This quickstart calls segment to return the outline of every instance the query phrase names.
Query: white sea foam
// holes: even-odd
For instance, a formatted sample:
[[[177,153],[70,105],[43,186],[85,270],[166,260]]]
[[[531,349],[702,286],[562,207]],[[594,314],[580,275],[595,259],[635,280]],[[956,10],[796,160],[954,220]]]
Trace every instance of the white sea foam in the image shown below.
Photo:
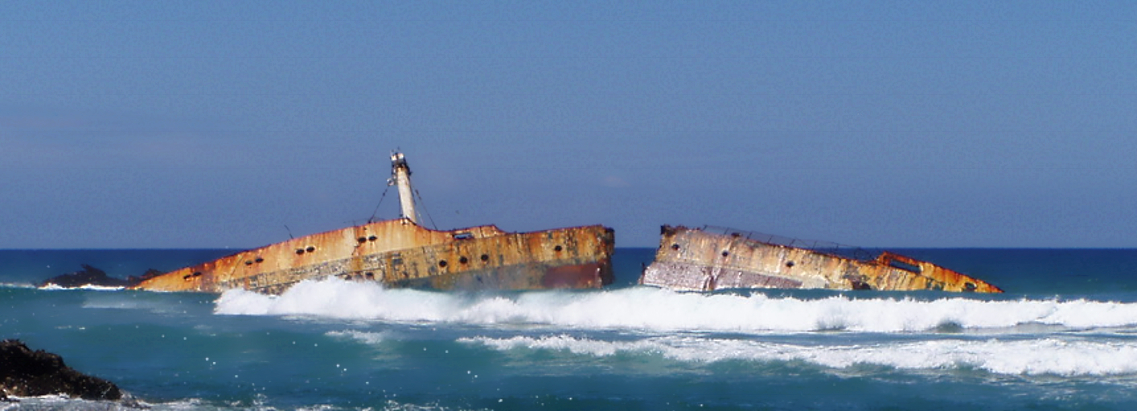
[[[395,321],[451,321],[451,313],[460,311],[458,298],[445,294],[413,290],[388,290],[375,283],[351,282],[333,278],[317,281],[303,281],[278,296],[270,296],[240,289],[225,291],[217,301],[216,312],[220,314],[261,315],[307,315],[354,319],[371,319]]]
[[[141,299],[123,294],[100,294],[88,296],[82,305],[82,308],[93,309],[145,310],[157,313],[182,313],[186,311],[185,307],[182,307],[167,300],[157,299]]]
[[[580,329],[628,329],[652,331],[704,331],[753,333],[840,330],[859,332],[922,332],[948,325],[965,329],[999,329],[1034,324],[1080,329],[1137,325],[1137,303],[1042,300],[986,301],[955,297],[926,301],[903,298],[854,299],[843,296],[813,299],[751,295],[677,293],[655,288],[632,288],[591,292],[530,292],[508,295],[471,295],[384,288],[377,284],[329,280],[302,282],[279,296],[267,296],[243,290],[226,291],[216,302],[215,313],[233,315],[293,315],[403,322],[440,322],[482,324],[537,324]]]
[[[959,340],[942,340],[864,345],[798,345],[747,340],[668,336],[635,341],[604,341],[563,336],[550,336],[538,338],[520,336],[505,339],[480,337],[458,339],[462,343],[479,344],[502,351],[519,349],[565,351],[575,354],[605,357],[623,353],[638,353],[657,354],[676,361],[709,363],[723,361],[782,362],[801,361],[826,367],[842,369],[864,364],[885,366],[901,369],[939,369],[976,368],[999,374],[1018,375],[1033,375],[1050,374],[1066,376],[1116,375],[1137,374],[1137,342],[1065,341],[1053,338],[1003,341],[996,339],[981,341]]]
[[[351,330],[347,330],[343,331],[330,331],[324,334],[330,336],[351,339],[367,344],[378,344],[391,338],[391,334],[387,332],[366,332]]]
[[[158,410],[171,409],[188,409],[188,407],[169,407],[161,406],[157,407],[133,397],[129,393],[125,393],[123,400],[113,401],[85,400],[78,398],[74,398],[61,394],[53,394],[29,397],[9,396],[10,402],[0,402],[0,411],[17,410],[49,410],[72,411],[108,411],[154,409]]]
[[[84,290],[107,291],[120,291],[125,289],[125,287],[99,286],[89,284],[76,287],[63,287],[56,284],[48,284],[37,288],[44,290],[77,290],[75,289]]]

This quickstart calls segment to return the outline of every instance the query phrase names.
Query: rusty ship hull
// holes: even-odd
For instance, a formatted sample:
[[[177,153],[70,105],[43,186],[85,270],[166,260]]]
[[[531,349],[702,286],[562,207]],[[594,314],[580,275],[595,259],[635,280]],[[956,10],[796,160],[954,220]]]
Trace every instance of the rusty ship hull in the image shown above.
[[[377,281],[388,287],[407,287],[443,290],[523,290],[562,288],[598,288],[613,282],[611,259],[614,249],[614,233],[611,228],[595,225],[521,233],[505,232],[492,225],[488,225],[445,231],[428,229],[419,225],[410,177],[411,171],[403,154],[394,150],[391,154],[392,173],[387,185],[398,187],[402,217],[315,234],[241,252],[212,261],[144,279],[131,288],[158,291],[218,292],[240,288],[271,294],[279,294],[300,281],[332,277],[360,281]]]
[[[333,277],[357,281],[376,281],[393,288],[409,287],[442,290],[482,290],[491,289],[524,290],[562,288],[598,288],[614,281],[610,260],[614,247],[614,234],[612,229],[598,225],[519,233],[505,232],[492,225],[445,231],[426,229],[405,218],[376,222],[315,234],[233,254],[210,262],[183,268],[145,280],[133,287],[140,290],[220,293],[228,289],[241,288],[276,295],[300,281]]]
[[[753,239],[745,232],[725,230],[721,233],[698,229],[664,225],[661,230],[661,241],[654,260],[641,274],[640,284],[685,291],[713,291],[717,289],[796,288],[851,290],[859,289],[893,291],[935,290],[957,292],[1002,293],[1001,289],[986,282],[934,264],[886,251],[871,259],[842,256],[835,253]]]

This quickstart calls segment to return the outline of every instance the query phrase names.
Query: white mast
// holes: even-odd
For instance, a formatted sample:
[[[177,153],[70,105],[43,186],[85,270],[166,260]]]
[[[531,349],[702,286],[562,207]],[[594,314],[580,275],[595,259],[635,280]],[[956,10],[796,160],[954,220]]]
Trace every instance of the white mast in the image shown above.
[[[403,154],[394,150],[391,155],[392,167],[392,175],[388,182],[389,185],[396,185],[398,189],[401,207],[402,216],[417,224],[417,216],[414,203],[413,194],[409,177],[411,173]]]

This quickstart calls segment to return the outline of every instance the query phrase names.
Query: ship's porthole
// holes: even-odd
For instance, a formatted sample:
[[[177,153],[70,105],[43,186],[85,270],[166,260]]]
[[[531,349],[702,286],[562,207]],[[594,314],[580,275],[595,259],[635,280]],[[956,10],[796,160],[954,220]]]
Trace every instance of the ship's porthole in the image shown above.
[[[680,248],[681,247],[677,244],[672,244],[671,249],[674,250],[679,250]]]
[[[372,241],[373,242],[377,240],[377,237],[373,235],[368,237],[368,241]]]
[[[788,261],[785,265],[790,268],[794,267],[795,263],[792,261]]]
[[[462,264],[466,264],[468,261],[467,257],[463,256],[461,258],[460,256],[459,262]]]
[[[303,249],[296,249],[296,251],[295,251],[297,255],[301,255],[305,253],[305,250]]]
[[[438,263],[439,267],[445,267],[447,266],[447,262],[444,260],[440,260]]]
[[[371,272],[367,272],[365,275],[365,277],[369,280],[374,280],[374,274]]]
[[[563,247],[560,245],[558,245],[554,247],[554,251],[559,252],[563,250]]]
[[[367,241],[367,238],[365,237],[358,237],[357,240],[359,243],[363,243]]]
[[[724,250],[724,252],[723,250],[721,254],[724,258],[725,257],[729,256],[729,252]]]
[[[480,257],[481,261],[485,262],[489,260],[489,256],[486,254],[482,254]]]
[[[310,253],[315,251],[315,247],[313,246],[308,246],[306,249],[306,251]]]
[[[246,260],[245,263],[246,266],[254,264],[252,263],[254,262],[250,260]]]
[[[257,263],[261,263],[265,260],[261,257],[257,257],[254,261]]]

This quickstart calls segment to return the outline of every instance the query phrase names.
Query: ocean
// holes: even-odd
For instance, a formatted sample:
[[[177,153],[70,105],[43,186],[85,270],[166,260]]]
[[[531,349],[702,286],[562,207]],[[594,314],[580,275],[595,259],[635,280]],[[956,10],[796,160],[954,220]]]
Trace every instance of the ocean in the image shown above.
[[[377,284],[334,281],[303,282],[277,298],[237,290],[220,294],[162,293],[90,289],[36,289],[34,283],[90,264],[118,277],[141,274],[148,268],[168,270],[230,254],[233,250],[0,250],[0,338],[23,340],[29,347],[56,353],[78,371],[113,381],[135,401],[109,403],[50,397],[23,398],[17,403],[0,403],[0,409],[305,410],[699,410],[728,409],[817,410],[908,410],[1137,409],[1137,249],[894,249],[985,280],[1008,291],[1000,295],[972,295],[932,292],[846,292],[814,290],[734,290],[711,294],[681,293],[635,285],[642,265],[650,263],[655,249],[618,248],[614,258],[617,283],[603,290],[472,293],[447,293],[383,288]]]

